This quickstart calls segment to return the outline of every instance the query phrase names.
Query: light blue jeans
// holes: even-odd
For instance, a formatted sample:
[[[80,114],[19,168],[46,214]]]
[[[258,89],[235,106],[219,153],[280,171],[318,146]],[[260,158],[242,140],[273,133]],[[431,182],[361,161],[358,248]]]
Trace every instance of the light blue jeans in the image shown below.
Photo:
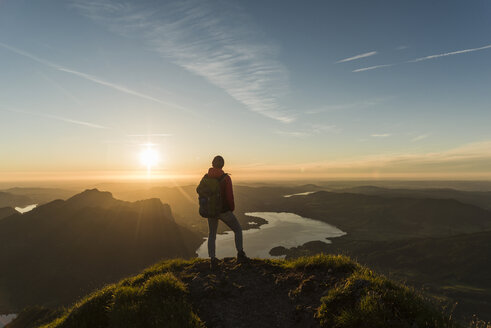
[[[208,218],[209,233],[208,242],[208,253],[211,258],[215,257],[216,241],[216,237],[218,225],[218,219],[222,220],[234,233],[235,237],[235,243],[237,251],[243,251],[243,244],[242,229],[235,215],[230,211],[228,211],[220,214],[219,218]]]

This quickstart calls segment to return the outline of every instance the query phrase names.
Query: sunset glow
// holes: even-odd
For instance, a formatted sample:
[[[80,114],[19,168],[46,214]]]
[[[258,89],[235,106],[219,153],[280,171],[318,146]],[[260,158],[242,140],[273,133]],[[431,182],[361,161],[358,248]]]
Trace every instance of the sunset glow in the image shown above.
[[[17,173],[22,177],[57,178],[60,172],[85,172],[85,176],[106,171],[108,176],[116,172],[152,173],[152,181],[160,173],[163,155],[165,162],[165,175],[200,175],[207,169],[214,154],[223,154],[229,170],[233,167],[242,176],[265,172],[266,179],[309,177],[401,177],[466,179],[470,177],[489,179],[491,163],[491,138],[489,100],[491,40],[488,36],[490,5],[484,2],[477,4],[455,3],[447,8],[445,19],[435,22],[428,13],[416,27],[413,20],[421,13],[434,10],[421,1],[411,2],[401,10],[399,3],[387,1],[384,13],[362,2],[321,2],[309,6],[293,1],[280,11],[281,0],[266,11],[261,2],[165,1],[160,2],[128,1],[126,7],[113,0],[89,1],[74,0],[66,3],[1,1],[0,9],[0,89],[5,90],[0,108],[0,133],[2,140],[0,174],[12,181]],[[465,34],[455,22],[464,19],[463,11],[477,15],[467,22]],[[343,18],[352,15],[354,3],[364,8],[353,16],[357,29]],[[141,146],[147,142],[158,146]]]
[[[156,166],[159,162],[160,158],[158,151],[150,145],[146,145],[144,149],[142,149],[139,156],[141,164],[145,166],[147,170],[147,174],[150,175],[151,173],[152,168]]]

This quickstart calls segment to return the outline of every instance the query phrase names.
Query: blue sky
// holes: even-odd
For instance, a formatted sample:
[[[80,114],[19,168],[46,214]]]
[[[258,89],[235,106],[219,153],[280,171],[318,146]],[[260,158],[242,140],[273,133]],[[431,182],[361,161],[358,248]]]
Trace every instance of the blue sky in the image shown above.
[[[2,0],[0,5],[0,134],[3,178],[43,172],[141,171],[138,154],[147,143],[161,154],[160,170],[169,174],[198,172],[208,165],[213,154],[223,154],[232,171],[251,174],[283,174],[287,176],[332,177],[434,177],[489,178],[491,160],[491,110],[489,93],[491,85],[491,3],[487,1],[127,1],[93,0],[55,1]]]

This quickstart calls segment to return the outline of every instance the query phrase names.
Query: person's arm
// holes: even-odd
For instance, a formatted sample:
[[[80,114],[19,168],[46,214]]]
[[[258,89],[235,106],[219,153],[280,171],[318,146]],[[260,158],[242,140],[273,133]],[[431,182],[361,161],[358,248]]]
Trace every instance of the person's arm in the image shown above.
[[[227,175],[226,180],[226,196],[227,202],[231,211],[234,211],[235,208],[233,191],[232,182],[230,176]]]

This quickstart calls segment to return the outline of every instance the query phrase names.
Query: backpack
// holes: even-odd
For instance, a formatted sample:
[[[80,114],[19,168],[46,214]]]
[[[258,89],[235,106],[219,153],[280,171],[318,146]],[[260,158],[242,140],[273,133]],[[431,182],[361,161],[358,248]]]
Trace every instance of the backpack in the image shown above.
[[[206,174],[201,180],[196,190],[198,194],[199,206],[199,213],[202,217],[207,218],[217,218],[222,212],[222,200],[220,184],[223,179],[228,175],[224,173],[221,177],[217,178],[211,178]]]

